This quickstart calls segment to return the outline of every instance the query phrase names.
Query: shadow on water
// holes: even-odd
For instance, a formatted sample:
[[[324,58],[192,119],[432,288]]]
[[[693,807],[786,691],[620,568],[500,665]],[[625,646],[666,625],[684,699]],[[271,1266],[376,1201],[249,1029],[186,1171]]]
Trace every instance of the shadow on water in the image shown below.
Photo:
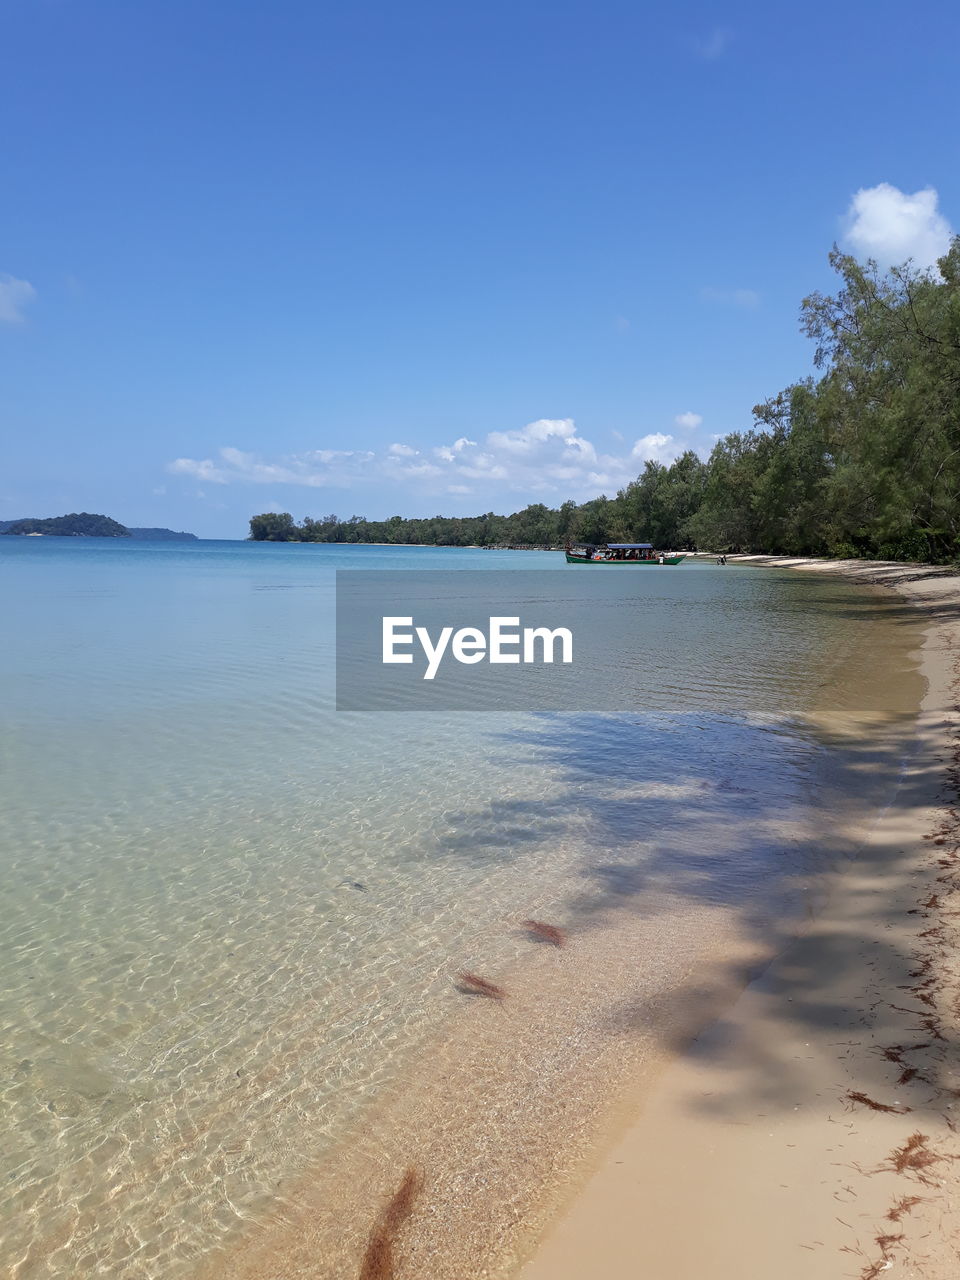
[[[541,845],[547,838],[559,838],[566,829],[567,806],[513,799],[495,802],[476,813],[456,813],[449,815],[451,830],[436,851],[451,854],[478,865],[515,861],[527,856],[532,846]]]
[[[767,1003],[762,1036],[735,1070],[726,1062],[722,1038],[698,1040],[697,1055],[727,1075],[716,1097],[695,1104],[727,1115],[795,1107],[810,1074],[795,1053],[797,1036],[832,1034],[842,1042],[867,1038],[892,1007],[904,1009],[902,1043],[932,1045],[912,1089],[909,1108],[920,1117],[926,1109],[942,1111],[949,1065],[960,1047],[951,1031],[934,1020],[932,1006],[913,990],[918,960],[916,935],[890,925],[906,913],[925,919],[918,895],[916,852],[880,842],[860,858],[859,869],[880,879],[893,915],[879,910],[876,896],[859,894],[834,927],[820,914],[810,935],[798,928],[797,898],[821,873],[856,856],[871,815],[879,816],[896,795],[906,831],[921,832],[921,809],[938,796],[950,802],[939,744],[908,713],[888,718],[881,731],[840,742],[819,741],[820,821],[786,834],[784,809],[811,799],[798,791],[798,774],[811,758],[793,729],[739,726],[720,717],[702,726],[704,745],[662,785],[664,729],[626,717],[539,717],[536,728],[503,736],[502,745],[532,746],[551,763],[562,787],[541,803],[496,801],[480,812],[452,815],[457,837],[437,842],[433,856],[453,855],[479,866],[531,858],[576,824],[581,886],[564,896],[557,917],[573,938],[602,924],[610,910],[658,914],[680,903],[721,905],[733,916],[738,936],[776,957],[776,998]],[[637,992],[610,1009],[606,1024],[610,1036],[629,1036],[656,1027],[664,996],[646,991],[638,980]],[[905,1062],[885,1060],[876,1047],[866,1054],[856,1084],[868,1093],[889,1092]],[[866,974],[864,1000],[853,1006],[840,978]],[[739,958],[730,961],[727,978],[735,989],[754,977]],[[829,805],[853,797],[857,819],[833,821]],[[770,756],[736,767],[744,749],[762,752],[764,738],[771,744]],[[823,904],[807,900],[808,919]],[[669,1047],[686,1048],[688,1032]]]
[[[917,606],[902,601],[892,600],[883,604],[880,614],[886,623],[909,625],[915,628],[917,624]],[[868,624],[871,617],[877,617],[877,610],[872,614],[855,603],[847,604],[811,599],[810,604],[820,604],[824,607],[829,607],[834,617],[860,622]],[[960,600],[942,600],[930,605],[925,611],[932,620],[942,622],[957,621],[960,617]],[[917,580],[921,579],[924,575],[918,575]]]
[[[799,727],[778,723],[745,725],[723,716],[661,718],[659,722],[626,717],[540,715],[534,728],[505,735],[501,742],[518,746],[517,763],[532,748],[561,786],[540,800],[497,799],[480,810],[448,814],[450,833],[436,840],[432,856],[454,856],[481,867],[529,858],[575,829],[583,888],[566,902],[572,928],[584,929],[609,908],[659,892],[711,904],[735,905],[755,929],[770,915],[756,885],[759,875],[771,882],[793,872],[817,870],[824,865],[823,853],[783,826],[785,807],[801,804],[804,772],[823,747],[804,739]],[[894,747],[871,743],[849,767],[872,772],[880,762],[869,757],[898,755]]]
[[[780,608],[803,610],[818,607],[829,610],[831,616],[860,621],[872,627],[878,619],[890,622],[902,622],[916,627],[921,613],[927,621],[949,622],[960,619],[960,599],[951,589],[951,580],[957,577],[956,566],[871,566],[850,580],[823,577],[820,573],[797,574],[792,584],[793,603]],[[896,590],[901,585],[932,584],[943,583],[941,592],[932,592],[923,600],[908,600]],[[874,593],[865,593],[863,587],[880,588]],[[779,567],[775,564],[762,569]],[[831,589],[824,590],[828,581]]]

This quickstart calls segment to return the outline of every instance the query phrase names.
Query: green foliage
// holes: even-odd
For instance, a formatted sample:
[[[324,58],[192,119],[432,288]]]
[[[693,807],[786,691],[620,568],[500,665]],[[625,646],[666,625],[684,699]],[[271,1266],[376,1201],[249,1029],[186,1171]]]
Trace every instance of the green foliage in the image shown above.
[[[194,541],[198,540],[197,536],[189,532],[171,530],[166,528],[148,527],[129,527],[128,532],[131,537],[138,540],[165,541]]]
[[[844,281],[836,299],[814,294],[803,303],[804,329],[817,343],[817,364],[827,371],[816,389],[818,414],[832,467],[823,487],[823,518],[832,541],[843,541],[860,549],[860,553],[888,558],[953,559],[958,555],[960,528],[957,498],[960,485],[960,238],[940,263],[940,276],[900,266],[882,275],[872,262],[864,266],[834,250],[830,260]]]
[[[396,514],[385,521],[369,521],[356,515],[344,521],[333,514],[316,519],[307,516],[301,525],[296,525],[289,513],[267,513],[253,517],[250,522],[250,538],[254,540],[463,546],[489,546],[511,543],[519,545],[557,545],[561,537],[562,514],[536,503],[508,518],[491,513],[465,518],[439,516],[408,520]],[[575,503],[563,504],[575,511]]]
[[[452,545],[563,545],[567,540],[592,543],[643,539],[662,549],[702,546],[718,551],[743,551],[944,562],[960,558],[960,241],[958,237],[936,271],[917,271],[909,263],[882,274],[873,261],[863,265],[834,249],[829,258],[842,283],[835,298],[813,293],[801,305],[801,328],[814,341],[820,378],[797,382],[753,409],[753,426],[720,439],[706,463],[690,450],[669,466],[654,462],[614,498],[600,496],[579,506],[567,501],[556,511],[537,502],[512,515],[376,521],[329,516],[295,525],[290,515],[271,513],[251,519],[252,539]]]
[[[302,541],[301,532],[294,523],[292,515],[288,513],[267,513],[250,518],[250,539],[255,540],[284,541]]]
[[[83,512],[70,514],[59,517],[43,519],[25,519],[14,522],[1,531],[6,534],[17,535],[39,534],[57,536],[130,537],[129,532],[127,528],[107,516]]]

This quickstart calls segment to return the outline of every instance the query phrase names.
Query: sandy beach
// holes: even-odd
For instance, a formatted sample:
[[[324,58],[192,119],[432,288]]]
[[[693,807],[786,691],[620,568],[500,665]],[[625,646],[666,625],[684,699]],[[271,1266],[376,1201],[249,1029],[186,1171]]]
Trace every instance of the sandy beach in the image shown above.
[[[960,1273],[960,1217],[956,1207],[960,1154],[955,1118],[960,1092],[960,1065],[956,1053],[960,985],[955,958],[960,937],[955,892],[960,884],[960,823],[956,809],[960,579],[949,570],[899,564],[802,560],[755,556],[735,560],[837,575],[895,589],[926,621],[922,671],[928,683],[911,758],[898,777],[891,759],[890,804],[861,836],[858,857],[830,875],[826,904],[801,934],[635,1103],[635,1117],[610,1144],[517,1280],[573,1280],[582,1276],[642,1276],[646,1280],[692,1280],[706,1275],[739,1280],[872,1279],[888,1271],[925,1280],[945,1280]]]
[[[16,868],[4,909],[24,956],[9,973],[12,1146],[3,1152],[17,1199],[0,1272],[31,1280],[98,1271],[137,1280],[517,1280],[528,1275],[869,1276],[889,1262],[937,1277],[956,1273],[943,1242],[952,1165],[952,977],[943,969],[951,939],[955,577],[919,566],[833,566],[866,582],[748,564],[644,577],[667,661],[642,673],[660,700],[651,716],[575,717],[540,728],[523,721],[473,735],[458,716],[410,736],[403,772],[378,722],[339,737],[301,693],[312,667],[275,664],[250,626],[251,597],[265,626],[286,608],[289,632],[317,610],[317,593],[299,593],[300,554],[272,562],[272,591],[252,594],[260,555],[239,544],[210,554],[235,566],[207,620],[226,641],[250,632],[210,711],[157,724],[149,715],[156,694],[184,688],[179,667],[159,686],[140,677],[116,689],[114,666],[93,650],[57,734],[32,731],[36,712],[65,715],[25,686],[17,763],[26,781],[3,811]],[[77,625],[101,630],[176,607],[183,580],[177,552],[134,592],[119,566],[77,609]],[[89,775],[71,810],[69,893],[45,814]],[[72,540],[49,571],[72,583],[84,541]],[[97,739],[95,718],[108,706],[124,732]],[[532,918],[561,928],[563,947],[527,926]],[[464,971],[501,987],[503,999],[477,993]],[[220,679],[219,647],[204,634],[213,677]],[[209,593],[202,543],[193,582]],[[634,575],[611,575],[630,600]]]
[[[441,1037],[412,1076],[397,1080],[336,1150],[280,1191],[282,1208],[196,1272],[204,1280],[335,1280],[342,1276],[445,1280],[476,1276],[515,1280],[571,1280],[588,1275],[664,1280],[871,1277],[898,1266],[903,1274],[940,1280],[956,1275],[958,1240],[949,1211],[958,1145],[951,1120],[960,1074],[952,1071],[957,983],[948,970],[954,932],[949,899],[960,842],[952,833],[956,575],[917,566],[752,559],[757,564],[842,574],[901,593],[877,596],[925,644],[921,660],[927,695],[918,721],[915,702],[865,735],[862,717],[851,723],[828,830],[817,816],[828,867],[806,884],[804,915],[780,920],[772,933],[733,927],[725,913],[665,897],[655,912],[638,914],[614,895],[599,928],[574,933],[566,950],[543,945],[515,972],[497,973],[510,998],[473,1001],[453,1034]],[[690,959],[656,975],[657,999],[638,996],[638,971],[628,958],[658,954],[658,929],[690,939]],[[877,637],[862,690],[899,678]],[[844,718],[825,711],[824,732],[843,736]],[[863,795],[847,808],[840,801],[863,784]],[[872,810],[863,804],[889,778]]]

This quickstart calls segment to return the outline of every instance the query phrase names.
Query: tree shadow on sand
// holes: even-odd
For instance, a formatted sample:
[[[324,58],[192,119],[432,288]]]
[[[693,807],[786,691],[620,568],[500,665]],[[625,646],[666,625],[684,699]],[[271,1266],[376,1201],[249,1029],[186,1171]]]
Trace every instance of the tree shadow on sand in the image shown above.
[[[562,784],[543,804],[500,800],[480,812],[455,815],[458,840],[438,843],[435,853],[476,861],[530,859],[575,823],[582,852],[580,887],[565,895],[560,921],[573,937],[601,925],[610,910],[666,915],[678,902],[720,905],[733,916],[738,935],[779,959],[763,993],[762,1033],[751,1044],[748,1059],[730,1057],[722,1023],[698,1039],[693,1052],[718,1070],[718,1091],[694,1104],[727,1116],[794,1109],[805,1096],[809,1071],[796,1047],[798,1035],[829,1036],[854,1048],[880,1033],[891,1008],[901,1009],[902,1037],[866,1050],[849,1090],[889,1097],[903,1073],[909,1071],[909,1109],[920,1117],[927,1109],[942,1111],[957,1037],[938,1020],[916,939],[935,912],[918,900],[917,850],[882,844],[857,851],[861,827],[808,830],[784,839],[784,812],[807,801],[801,779],[818,750],[820,773],[829,775],[829,789],[819,797],[857,795],[878,811],[893,798],[909,760],[909,782],[902,783],[897,809],[919,809],[904,830],[917,830],[921,808],[937,796],[950,800],[943,773],[942,744],[920,731],[912,714],[886,723],[883,732],[835,747],[773,725],[738,725],[726,717],[656,724],[630,717],[539,717],[535,728],[502,735],[500,748],[534,750]],[[865,894],[834,928],[820,915],[808,934],[784,917],[783,906],[820,873],[857,856],[857,869],[882,879],[882,902],[917,922],[912,935],[893,927],[875,894]],[[638,982],[637,994],[611,1007],[605,1022],[612,1037],[649,1033],[662,1015],[662,995],[651,996]],[[690,747],[685,763],[663,784],[650,782],[661,773],[669,734]],[[726,975],[734,988],[755,977],[736,958]],[[844,977],[864,975],[863,999],[851,1003]],[[749,771],[733,764],[745,748],[754,753]],[[677,997],[697,1005],[704,993],[694,990]],[[914,1043],[928,1046],[919,1057],[910,1057]],[[838,1084],[837,1106],[849,1105]],[[688,1047],[683,1037],[670,1047]]]

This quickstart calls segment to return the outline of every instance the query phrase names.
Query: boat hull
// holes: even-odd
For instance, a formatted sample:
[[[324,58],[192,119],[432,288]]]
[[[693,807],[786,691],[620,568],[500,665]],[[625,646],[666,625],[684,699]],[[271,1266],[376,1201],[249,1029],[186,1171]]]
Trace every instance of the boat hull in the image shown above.
[[[638,567],[645,566],[650,567],[673,566],[679,564],[686,558],[685,554],[663,557],[662,562],[659,557],[646,560],[594,560],[586,556],[582,556],[569,552],[565,552],[567,564],[576,564],[611,567],[615,566],[626,567]]]

